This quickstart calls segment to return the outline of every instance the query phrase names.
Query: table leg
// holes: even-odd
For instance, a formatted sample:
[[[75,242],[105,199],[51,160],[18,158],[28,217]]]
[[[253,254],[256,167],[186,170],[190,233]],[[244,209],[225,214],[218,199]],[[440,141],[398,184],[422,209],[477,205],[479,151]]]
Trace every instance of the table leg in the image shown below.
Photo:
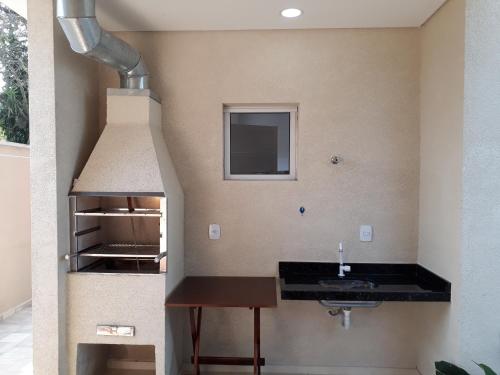
[[[194,306],[189,308],[191,331],[192,341],[194,361],[195,373],[196,375],[200,375],[199,363],[200,341],[201,324],[202,312],[202,308],[200,307],[197,308],[197,318],[195,318],[195,310]]]
[[[193,307],[189,307],[190,327],[191,331],[192,343],[193,355],[195,350],[196,334],[196,329],[195,312],[195,308]]]
[[[253,370],[254,375],[260,375],[260,319],[260,308],[254,308],[254,359],[253,357],[254,372]]]

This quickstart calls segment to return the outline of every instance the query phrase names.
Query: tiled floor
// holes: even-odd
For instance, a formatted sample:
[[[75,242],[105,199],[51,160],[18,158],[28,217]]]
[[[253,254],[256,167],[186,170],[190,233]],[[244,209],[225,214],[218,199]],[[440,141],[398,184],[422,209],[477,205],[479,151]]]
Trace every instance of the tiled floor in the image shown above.
[[[31,375],[33,372],[32,357],[32,312],[31,307],[27,307],[8,318],[0,321],[0,375]]]

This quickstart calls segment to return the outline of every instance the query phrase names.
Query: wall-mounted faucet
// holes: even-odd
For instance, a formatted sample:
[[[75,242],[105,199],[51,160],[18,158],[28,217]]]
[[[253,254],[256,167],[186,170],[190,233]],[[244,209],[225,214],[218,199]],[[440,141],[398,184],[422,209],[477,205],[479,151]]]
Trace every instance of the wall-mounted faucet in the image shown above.
[[[349,272],[351,271],[351,267],[348,265],[344,265],[343,260],[343,252],[344,254],[343,246],[343,242],[339,242],[339,248],[338,246],[339,256],[339,271],[338,276],[341,277],[345,277],[345,272]]]

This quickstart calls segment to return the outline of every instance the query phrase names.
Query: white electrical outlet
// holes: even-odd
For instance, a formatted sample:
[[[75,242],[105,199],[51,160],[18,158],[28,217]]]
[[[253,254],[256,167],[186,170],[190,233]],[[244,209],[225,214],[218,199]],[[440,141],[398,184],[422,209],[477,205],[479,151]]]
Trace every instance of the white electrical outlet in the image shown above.
[[[373,229],[371,225],[361,225],[360,228],[360,241],[363,242],[371,242],[373,239]]]
[[[219,224],[210,224],[209,227],[209,239],[213,240],[217,240],[220,239],[221,233],[221,229]]]

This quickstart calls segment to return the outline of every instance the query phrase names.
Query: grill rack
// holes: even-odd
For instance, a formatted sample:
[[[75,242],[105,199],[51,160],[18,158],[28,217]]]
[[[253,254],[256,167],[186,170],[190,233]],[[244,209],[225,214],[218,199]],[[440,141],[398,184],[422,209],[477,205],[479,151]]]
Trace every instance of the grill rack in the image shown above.
[[[135,258],[154,259],[159,255],[160,245],[143,245],[110,243],[112,244],[99,244],[79,251],[79,256],[86,257],[96,257],[119,258]]]
[[[99,207],[99,208],[88,209],[84,210],[76,211],[74,213],[75,216],[95,216],[102,217],[100,216],[117,217],[162,217],[161,209],[153,209],[135,208],[131,212],[129,208],[119,208],[103,209]]]
[[[166,213],[167,201],[166,197],[151,196],[159,200],[157,208],[136,208],[131,206],[132,199],[130,195],[117,195],[113,197],[127,199],[128,208],[115,207],[111,208],[101,208],[101,199],[109,198],[109,196],[87,196],[70,195],[71,233],[70,253],[65,256],[69,263],[69,272],[127,273],[164,273],[167,269],[167,251],[166,247],[167,217]],[[134,241],[134,243],[113,242],[113,238],[106,238],[102,231],[103,220],[120,217],[129,218]],[[158,243],[136,243],[136,237],[134,219],[142,219],[144,223],[149,223],[149,218],[159,219]],[[92,243],[92,239],[98,239],[97,242]],[[136,198],[145,198],[143,194]],[[133,268],[131,261],[136,262]]]

